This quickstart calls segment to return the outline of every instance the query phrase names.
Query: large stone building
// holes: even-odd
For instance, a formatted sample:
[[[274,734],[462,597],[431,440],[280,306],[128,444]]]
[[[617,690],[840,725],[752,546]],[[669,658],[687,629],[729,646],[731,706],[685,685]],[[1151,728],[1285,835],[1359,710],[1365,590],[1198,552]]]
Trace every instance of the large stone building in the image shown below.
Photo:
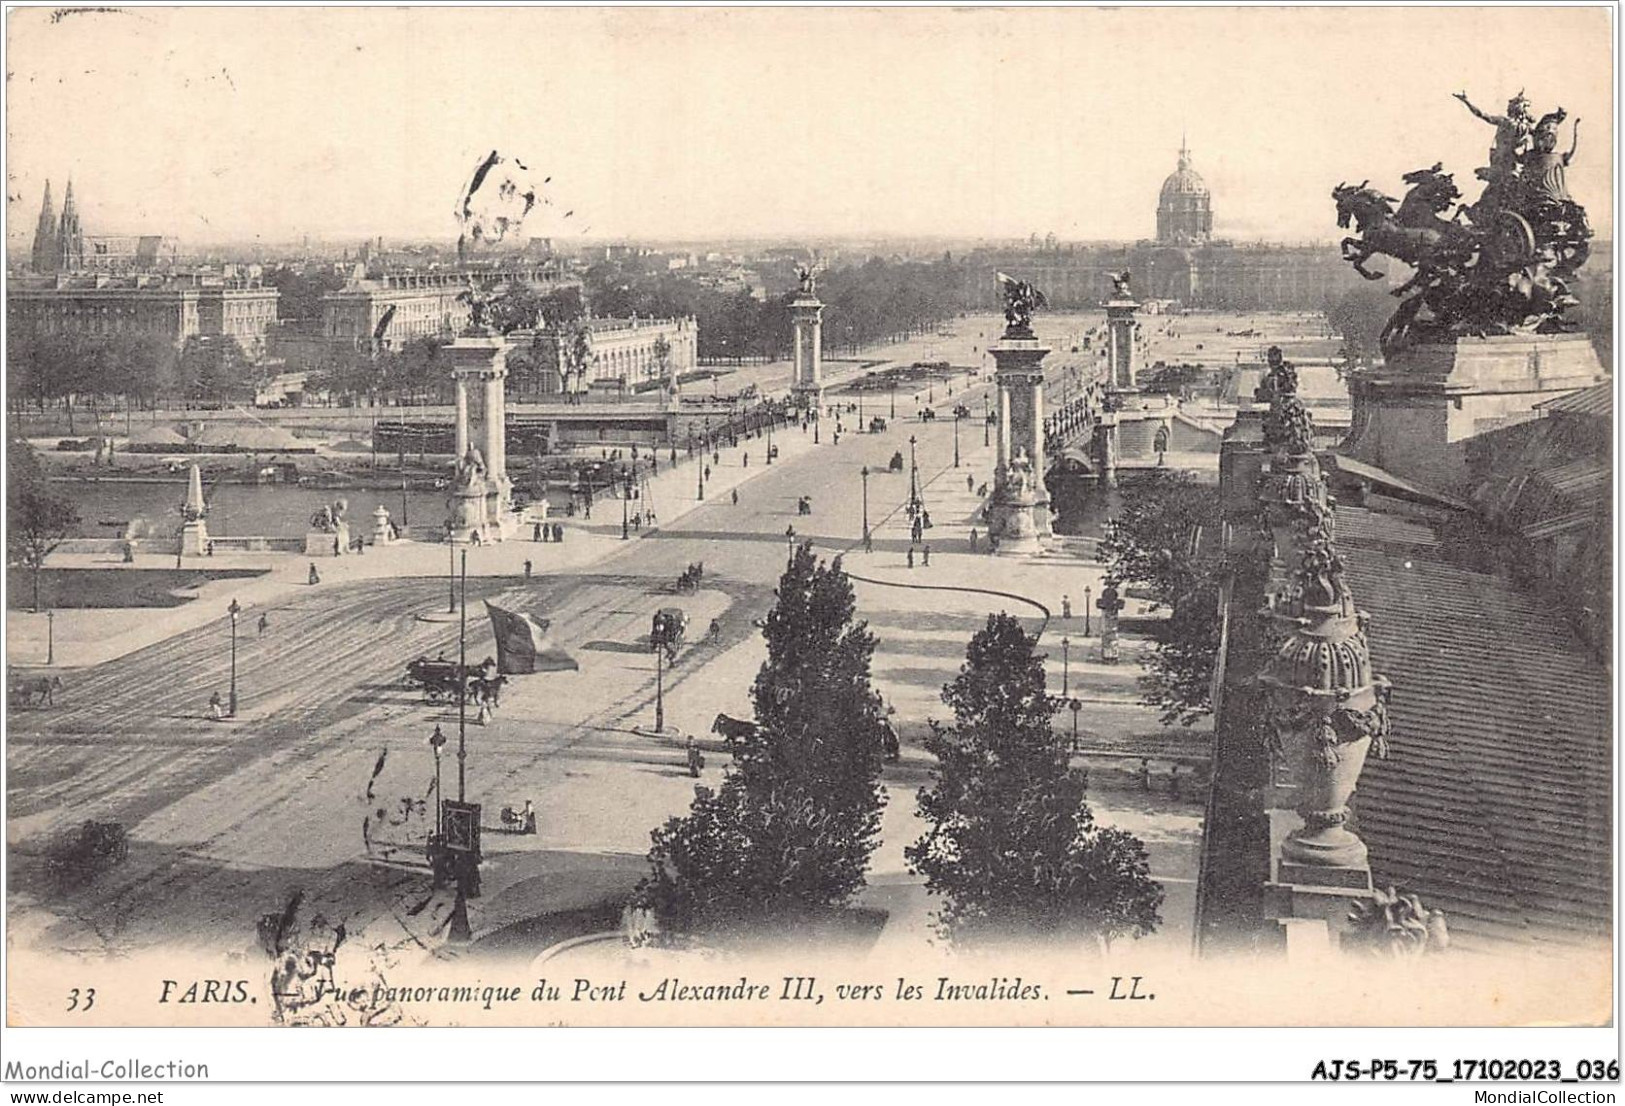
[[[55,214],[50,184],[46,183],[30,258],[30,268],[37,274],[96,272],[115,273],[148,272],[175,265],[177,249],[173,239],[159,235],[85,235],[83,231],[70,178],[60,218]]]
[[[52,277],[17,277],[9,283],[6,300],[8,324],[13,335],[73,335],[92,338],[131,334],[154,335],[178,347],[191,337],[233,337],[251,359],[263,356],[267,331],[276,318],[279,291],[254,279],[231,279],[190,276],[63,274]]]
[[[1182,142],[1176,171],[1167,177],[1162,185],[1157,213],[1157,240],[1158,244],[1179,246],[1205,244],[1212,236],[1211,195],[1204,181],[1191,166],[1188,147]]]
[[[430,337],[454,338],[470,324],[470,308],[466,300],[471,274],[454,270],[419,272],[388,272],[354,277],[341,289],[322,295],[321,337],[331,343],[364,346],[376,341],[380,348],[396,348],[415,338]],[[481,282],[521,284],[542,295],[576,283],[566,278],[557,263],[538,266],[476,273]]]
[[[534,339],[542,394],[577,394],[587,391],[629,392],[656,385],[661,379],[676,380],[697,367],[697,328],[694,319],[595,318],[586,320],[587,353],[584,371],[571,376],[564,370],[570,365],[577,332],[572,327],[544,330]]]
[[[1182,147],[1176,169],[1163,183],[1156,208],[1156,237],[1131,244],[1080,244],[1061,246],[1049,241],[1039,248],[981,251],[971,255],[966,270],[966,304],[987,311],[999,306],[994,271],[1017,273],[1043,290],[1053,309],[1096,309],[1106,296],[1109,274],[1130,270],[1136,294],[1146,299],[1173,301],[1184,308],[1200,310],[1318,310],[1335,297],[1363,284],[1342,260],[1334,243],[1303,245],[1241,244],[1212,240],[1212,198],[1208,187],[1193,167],[1188,148]]]

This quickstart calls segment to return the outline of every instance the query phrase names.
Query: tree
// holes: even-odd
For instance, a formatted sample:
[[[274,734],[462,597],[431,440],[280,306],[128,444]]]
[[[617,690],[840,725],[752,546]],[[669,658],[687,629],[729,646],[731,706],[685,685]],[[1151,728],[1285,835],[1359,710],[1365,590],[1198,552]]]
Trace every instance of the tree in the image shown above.
[[[9,560],[30,569],[32,576],[34,610],[40,610],[40,574],[46,559],[68,535],[79,519],[72,504],[52,493],[33,449],[23,438],[11,438],[7,447],[7,539]]]
[[[799,547],[780,581],[777,604],[766,620],[767,657],[752,688],[757,725],[729,740],[733,761],[718,792],[699,786],[688,816],[672,819],[652,833],[651,874],[639,885],[635,902],[653,909],[669,931],[726,936],[842,908],[863,885],[867,861],[877,842],[883,794],[878,782],[884,748],[880,703],[871,690],[869,671],[875,640],[865,623],[854,623],[855,599],[839,558],[829,565],[817,562],[809,544]]]
[[[1155,603],[1170,609],[1169,617],[1156,626],[1154,647],[1140,682],[1143,701],[1161,709],[1163,723],[1190,725],[1211,711],[1211,682],[1219,644],[1219,583],[1226,565],[1216,548],[1220,519],[1212,488],[1198,483],[1189,473],[1153,470],[1143,480],[1124,486],[1122,510],[1108,523],[1099,553],[1117,580],[1145,585]]]
[[[1051,721],[1060,703],[1046,695],[1042,658],[1016,618],[996,614],[972,640],[960,676],[944,688],[943,699],[955,712],[952,726],[934,722],[926,746],[939,760],[932,787],[920,791],[920,811],[934,828],[906,852],[913,868],[927,877],[927,887],[947,900],[938,917],[944,934],[959,944],[1038,936],[1067,939],[1142,936],[1157,926],[1162,888],[1149,878],[1144,846],[1126,832],[1096,827],[1085,799],[1083,775],[1071,769]]]
[[[919,810],[932,829],[905,851],[912,869],[926,877],[928,889],[945,900],[937,916],[943,936],[961,945],[1039,938],[1058,940],[1135,938],[1151,933],[1160,922],[1161,886],[1150,878],[1146,851],[1140,841],[1124,831],[1097,826],[1085,798],[1085,777],[1071,768],[1051,719],[1061,704],[1046,694],[1042,657],[1036,651],[1037,642],[1012,615],[990,615],[985,627],[972,638],[959,677],[944,687],[942,698],[955,714],[952,725],[932,721],[926,748],[938,758],[932,785],[919,791]]]
[[[194,336],[187,339],[177,359],[176,373],[180,387],[184,394],[200,402],[214,404],[222,403],[244,390],[249,378],[249,361],[235,338],[228,336]]]
[[[1381,356],[1379,339],[1382,331],[1395,310],[1395,302],[1388,293],[1386,286],[1357,288],[1327,302],[1324,312],[1329,325],[1343,340],[1343,368],[1368,366]]]

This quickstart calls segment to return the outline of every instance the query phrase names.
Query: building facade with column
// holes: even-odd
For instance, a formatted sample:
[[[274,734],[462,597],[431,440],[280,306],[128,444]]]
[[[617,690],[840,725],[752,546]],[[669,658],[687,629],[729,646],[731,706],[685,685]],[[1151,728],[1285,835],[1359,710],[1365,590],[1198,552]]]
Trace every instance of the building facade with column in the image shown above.
[[[576,331],[573,324],[541,330],[536,336],[532,347],[537,356],[541,390],[545,394],[590,391],[626,392],[647,389],[662,379],[676,379],[695,370],[697,363],[697,325],[692,317],[667,319],[645,318],[593,318],[581,321],[586,331],[588,355],[584,376],[575,380],[566,378]]]
[[[578,284],[565,278],[561,268],[552,264],[532,267],[473,272],[449,270],[387,272],[353,277],[344,288],[322,295],[322,317],[320,333],[330,343],[364,346],[377,340],[382,348],[398,348],[412,339],[428,337],[453,338],[470,324],[470,308],[465,299],[471,277],[483,283],[520,284],[541,295]]]
[[[1091,309],[1098,306],[1109,275],[1129,270],[1138,295],[1148,301],[1173,301],[1191,310],[1320,310],[1330,300],[1365,285],[1343,260],[1337,242],[1298,244],[1238,243],[1214,239],[1212,193],[1195,167],[1189,149],[1182,146],[1175,171],[1163,181],[1155,211],[1155,237],[1129,243],[1036,244],[1026,248],[977,251],[966,256],[964,301],[970,309],[991,310],[997,307],[994,271],[1018,271],[1045,291],[1052,310]]]
[[[66,335],[92,339],[134,334],[155,336],[179,348],[189,338],[233,337],[249,357],[257,359],[264,355],[266,334],[276,317],[279,291],[255,278],[234,280],[193,276],[160,277],[156,276],[60,275],[46,278],[17,277],[10,282],[7,293],[7,319],[12,334],[22,336]]]

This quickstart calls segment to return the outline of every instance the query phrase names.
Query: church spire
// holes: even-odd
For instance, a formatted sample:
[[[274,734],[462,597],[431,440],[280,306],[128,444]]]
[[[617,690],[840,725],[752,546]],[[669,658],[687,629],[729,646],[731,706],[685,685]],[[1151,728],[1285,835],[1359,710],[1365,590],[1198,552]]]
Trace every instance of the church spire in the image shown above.
[[[84,252],[80,221],[75,202],[71,175],[68,180],[58,232],[59,270],[71,272],[83,268]]]
[[[42,205],[37,223],[31,258],[33,271],[41,273],[56,271],[58,258],[57,239],[57,226],[50,183],[48,179],[45,184]]]

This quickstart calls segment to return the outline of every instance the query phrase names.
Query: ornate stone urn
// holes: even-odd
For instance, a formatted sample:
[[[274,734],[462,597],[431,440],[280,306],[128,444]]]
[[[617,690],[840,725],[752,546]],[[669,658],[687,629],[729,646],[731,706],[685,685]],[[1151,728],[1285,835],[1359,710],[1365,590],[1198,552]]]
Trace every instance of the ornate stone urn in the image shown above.
[[[1335,551],[1323,536],[1315,536],[1304,546],[1293,586],[1268,611],[1282,632],[1273,656],[1259,679],[1268,695],[1272,737],[1277,752],[1287,763],[1298,792],[1297,811],[1304,821],[1282,844],[1282,861],[1317,868],[1365,868],[1367,847],[1347,826],[1348,806],[1370,752],[1386,757],[1388,681],[1372,673],[1363,615],[1355,610]]]

